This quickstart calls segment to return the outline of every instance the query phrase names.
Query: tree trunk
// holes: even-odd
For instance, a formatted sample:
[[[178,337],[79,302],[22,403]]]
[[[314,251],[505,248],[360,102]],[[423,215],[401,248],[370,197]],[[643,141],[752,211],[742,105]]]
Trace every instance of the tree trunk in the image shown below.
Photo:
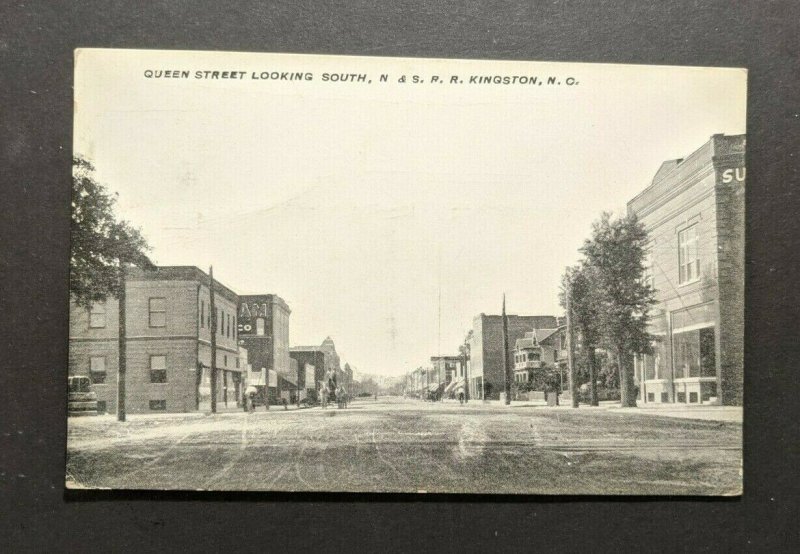
[[[590,406],[599,406],[597,391],[597,361],[595,349],[593,346],[587,346],[587,353],[589,369],[590,390]]]
[[[633,369],[623,349],[617,348],[617,357],[619,373],[621,402],[621,407],[636,407],[636,398],[633,377]]]
[[[576,373],[577,371],[575,360],[574,347],[574,334],[572,318],[571,299],[571,283],[568,283],[565,293],[566,297],[566,313],[568,354],[568,374],[572,408],[579,408],[577,377]]]

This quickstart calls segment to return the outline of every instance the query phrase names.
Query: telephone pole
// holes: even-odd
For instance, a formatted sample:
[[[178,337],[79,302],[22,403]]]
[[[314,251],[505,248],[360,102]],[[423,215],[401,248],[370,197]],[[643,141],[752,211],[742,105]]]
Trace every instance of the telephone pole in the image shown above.
[[[126,421],[126,355],[126,286],[125,265],[121,258],[119,261],[119,293],[118,300],[119,304],[118,341],[118,371],[117,394],[117,418],[121,423]]]
[[[462,371],[464,378],[464,398],[466,404],[469,400],[469,378],[467,370],[469,359],[469,345],[467,340],[465,337],[464,344],[463,367],[463,371]]]
[[[505,294],[503,294],[502,315],[502,326],[503,348],[503,358],[505,382],[505,404],[510,406],[511,398],[511,377],[509,352],[508,333],[508,322],[506,312]]]
[[[567,340],[568,346],[568,377],[572,408],[578,408],[579,404],[578,399],[578,392],[576,370],[574,358],[574,333],[572,321],[572,308],[571,304],[572,288],[572,277],[567,280],[566,292],[565,290],[566,304]]]
[[[216,346],[217,318],[217,314],[215,306],[214,277],[213,279],[213,266],[210,266],[209,271],[210,304],[211,326],[211,367],[210,371],[211,397],[211,413],[217,413],[217,377],[216,356],[217,344]]]

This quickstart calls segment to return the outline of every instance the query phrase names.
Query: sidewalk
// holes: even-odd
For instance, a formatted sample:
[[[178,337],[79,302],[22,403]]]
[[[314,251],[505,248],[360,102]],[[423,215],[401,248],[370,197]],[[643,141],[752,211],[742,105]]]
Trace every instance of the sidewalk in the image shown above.
[[[582,411],[591,410],[601,410],[612,413],[646,415],[686,419],[726,422],[742,423],[743,415],[743,410],[741,406],[720,406],[698,405],[664,404],[649,404],[632,408],[621,408],[618,401],[602,401],[598,407],[594,407],[581,403],[578,409]],[[531,408],[547,410],[573,410],[569,401],[563,401],[556,407],[549,406],[543,401],[536,401],[514,400],[509,407],[496,400],[484,401],[478,400],[476,404],[489,408],[502,409]]]
[[[678,418],[737,423],[742,423],[743,417],[743,410],[741,406],[686,406],[671,404],[658,406],[650,405],[646,407],[626,408],[614,407],[607,410],[616,413],[629,413]]]

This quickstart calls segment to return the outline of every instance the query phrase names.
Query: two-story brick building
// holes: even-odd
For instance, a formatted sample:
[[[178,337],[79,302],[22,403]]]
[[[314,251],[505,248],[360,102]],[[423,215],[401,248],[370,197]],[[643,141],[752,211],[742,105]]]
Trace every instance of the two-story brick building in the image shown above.
[[[126,277],[126,410],[130,413],[159,411],[184,412],[196,410],[201,402],[210,400],[211,324],[209,276],[198,268],[189,266],[171,266],[149,271],[131,268]],[[111,297],[105,302],[94,304],[88,309],[72,304],[70,314],[69,375],[90,375],[101,411],[116,412],[117,399],[119,302]],[[223,284],[215,281],[214,286],[218,327],[216,331],[218,380],[217,401],[224,403],[237,401],[241,393],[241,363],[236,331],[237,295]]]
[[[337,385],[342,384],[346,386],[352,379],[352,372],[348,365],[346,371],[341,367],[339,355],[336,351],[335,343],[329,335],[320,346],[294,346],[289,348],[289,354],[291,358],[297,360],[298,368],[302,368],[306,364],[313,366],[316,390],[318,390],[326,374],[334,375]],[[305,374],[301,371],[304,379],[297,384],[302,388],[310,388],[305,381]]]
[[[654,355],[638,356],[635,365],[641,403],[720,403],[728,405],[741,405],[743,388],[745,136],[715,135],[687,158],[664,161],[650,185],[628,203],[628,209],[644,223],[650,236],[646,279],[655,288],[658,304],[653,308],[650,331],[654,337]]]

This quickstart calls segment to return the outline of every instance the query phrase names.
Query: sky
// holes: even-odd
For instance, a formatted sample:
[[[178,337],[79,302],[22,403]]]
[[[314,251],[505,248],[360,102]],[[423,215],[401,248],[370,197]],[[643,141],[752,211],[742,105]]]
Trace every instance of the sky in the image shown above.
[[[343,360],[363,373],[397,375],[429,363],[430,356],[455,354],[477,314],[499,313],[504,292],[509,314],[559,315],[558,287],[564,268],[580,259],[578,250],[602,211],[624,213],[626,202],[648,185],[663,160],[686,157],[716,133],[745,133],[746,70],[735,69],[196,52],[81,50],[76,53],[75,151],[96,165],[96,177],[119,196],[117,214],[142,229],[158,265],[214,266],[215,277],[240,294],[276,293],[290,305],[290,344],[318,344],[331,335]],[[556,77],[560,85],[469,84],[470,75]],[[253,72],[312,72],[313,80],[250,79]],[[194,79],[197,71],[244,71],[245,79]],[[325,82],[323,73],[366,74],[368,82]],[[189,70],[190,78],[169,79],[144,76],[162,70]]]

